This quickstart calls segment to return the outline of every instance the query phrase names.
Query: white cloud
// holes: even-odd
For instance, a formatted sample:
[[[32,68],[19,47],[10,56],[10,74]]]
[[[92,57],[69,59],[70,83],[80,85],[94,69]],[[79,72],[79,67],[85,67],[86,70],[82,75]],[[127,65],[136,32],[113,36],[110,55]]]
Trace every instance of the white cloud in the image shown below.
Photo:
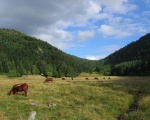
[[[56,29],[48,29],[44,30],[46,29],[41,29],[39,33],[41,34],[35,35],[38,37],[44,40],[45,40],[49,41],[47,40],[55,41],[67,41],[72,39],[72,34],[70,32],[60,29],[54,28]]]
[[[116,31],[113,27],[106,25],[101,25],[101,26],[99,30],[102,34],[107,35],[115,35],[117,33],[117,29]]]
[[[63,29],[71,26],[75,27],[75,26],[87,28],[89,24],[89,20],[96,19],[96,20],[107,19],[114,13],[126,13],[135,9],[134,5],[128,4],[128,0],[112,0],[114,1],[106,0],[79,0],[73,1],[63,0],[57,0],[53,1],[51,0],[47,0],[39,1],[41,0],[31,1],[27,0],[23,2],[19,2],[18,0],[8,1],[2,0],[1,2],[2,8],[0,12],[0,19],[1,17],[0,23],[3,23],[0,27],[4,27],[13,28],[24,32],[28,34],[33,35],[41,34],[38,30],[42,28],[49,29],[58,29],[64,31]],[[43,34],[48,34],[45,36],[50,36],[52,33],[51,37],[55,38],[54,37],[54,33],[57,33],[51,31],[48,33],[47,31],[42,33]],[[90,23],[90,27],[94,26],[94,23]],[[65,33],[59,33],[58,38],[59,40],[60,38],[59,34],[67,34]],[[57,35],[55,37],[57,40]],[[14,9],[13,11],[11,10]]]
[[[105,36],[109,36],[121,38],[122,37],[129,36],[132,34],[130,32],[126,31],[123,29],[121,29],[117,27],[115,29],[115,26],[105,25],[106,24],[102,25],[101,25],[100,29],[98,31]]]
[[[91,60],[98,60],[102,59],[106,57],[106,55],[97,55],[93,56],[86,56],[86,59]]]
[[[99,2],[105,6],[104,11],[112,13],[116,13],[125,14],[131,11],[136,9],[137,8],[136,5],[132,4],[130,4],[129,5],[128,0],[102,0]]]
[[[115,16],[111,16],[108,20],[108,23],[106,24],[102,24],[99,28],[98,30],[101,34],[102,35],[106,37],[119,38],[121,38],[131,36],[137,34],[137,33],[142,35],[143,34],[147,32],[149,32],[149,28],[145,29],[147,27],[143,24],[143,20],[146,25],[148,25],[150,22],[150,20],[148,19],[144,16],[141,18],[136,15],[137,14],[134,14],[124,17],[123,16],[119,17]],[[149,12],[147,11],[141,13],[146,14]],[[132,19],[131,17],[132,15]]]
[[[87,9],[87,13],[89,16],[89,17],[93,16],[92,17],[94,16],[95,18],[95,14],[96,15],[102,10],[100,6],[101,5],[99,5],[93,1],[89,1],[89,7]]]
[[[72,34],[70,32],[62,30],[63,29],[39,29],[39,31],[37,35],[35,35],[36,37],[41,39],[42,40],[46,41],[54,46],[59,47],[57,48],[62,49],[66,48],[67,49],[68,47],[72,47],[73,46],[72,44],[68,44],[67,42],[72,40],[73,38]]]
[[[87,30],[85,31],[78,31],[78,39],[81,40],[86,40],[94,36],[94,32],[92,31]]]

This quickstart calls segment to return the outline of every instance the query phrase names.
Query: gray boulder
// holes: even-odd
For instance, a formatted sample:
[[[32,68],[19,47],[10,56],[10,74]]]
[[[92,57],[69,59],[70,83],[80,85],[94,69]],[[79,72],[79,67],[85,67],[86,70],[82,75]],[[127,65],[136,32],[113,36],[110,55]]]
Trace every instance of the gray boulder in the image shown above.
[[[37,112],[34,111],[30,112],[30,114],[28,120],[34,120],[36,115],[36,113]]]

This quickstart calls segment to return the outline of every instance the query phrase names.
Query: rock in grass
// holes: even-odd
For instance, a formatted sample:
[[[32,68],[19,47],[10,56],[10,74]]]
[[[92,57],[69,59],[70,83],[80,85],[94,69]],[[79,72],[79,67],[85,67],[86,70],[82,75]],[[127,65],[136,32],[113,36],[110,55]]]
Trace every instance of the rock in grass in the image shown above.
[[[31,105],[37,107],[38,105],[38,103],[31,103]]]
[[[49,108],[50,107],[54,107],[58,105],[57,104],[52,102],[53,103],[48,103]]]
[[[33,111],[31,113],[30,111],[30,115],[28,119],[29,120],[34,120],[36,115],[36,113],[37,112]]]

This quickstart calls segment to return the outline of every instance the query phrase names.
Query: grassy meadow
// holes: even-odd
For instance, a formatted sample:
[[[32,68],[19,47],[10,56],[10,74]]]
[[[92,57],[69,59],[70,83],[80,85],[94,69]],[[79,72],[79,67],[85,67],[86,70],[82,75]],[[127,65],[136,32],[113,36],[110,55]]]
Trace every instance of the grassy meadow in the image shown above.
[[[36,111],[36,115],[35,120],[116,120],[121,116],[125,120],[150,120],[150,77],[124,77],[110,76],[110,79],[108,79],[108,76],[99,76],[93,75],[89,76],[84,74],[85,75],[81,75],[73,80],[70,78],[66,78],[66,80],[62,80],[61,78],[54,78],[54,82],[42,83],[46,79],[41,76],[27,76],[15,78],[9,78],[5,76],[0,75],[0,120],[27,120],[31,111]],[[7,94],[15,83],[27,83],[29,86],[28,93],[27,97],[23,96],[22,93],[15,95],[8,96]],[[132,106],[136,104],[138,109],[129,112],[130,106]],[[48,106],[49,103],[55,103],[57,106]],[[100,80],[94,80],[94,77],[98,77]],[[87,80],[84,78],[86,77],[90,78]],[[34,107],[33,103],[37,104]]]

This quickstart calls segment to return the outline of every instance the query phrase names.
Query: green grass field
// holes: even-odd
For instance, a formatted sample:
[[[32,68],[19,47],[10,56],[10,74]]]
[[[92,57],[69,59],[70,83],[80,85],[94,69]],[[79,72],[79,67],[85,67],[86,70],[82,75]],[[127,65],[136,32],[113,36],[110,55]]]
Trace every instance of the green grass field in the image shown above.
[[[84,79],[89,75],[82,75],[72,80],[70,78],[66,78],[66,80],[61,80],[61,78],[54,78],[54,82],[42,83],[46,79],[41,76],[31,76],[15,78],[9,78],[5,76],[0,76],[0,120],[27,120],[31,111],[36,111],[36,115],[35,120],[117,120],[117,116],[122,116],[126,120],[150,120],[150,77],[110,77],[110,79],[107,77],[101,76],[97,76],[100,80],[94,80],[95,75],[88,77],[89,81]],[[15,83],[27,83],[29,86],[28,92],[28,96],[26,97],[22,95],[24,93],[19,93],[18,95],[14,95],[8,96],[7,94]],[[139,107],[133,111],[129,111],[129,107],[136,104]],[[51,103],[55,103],[56,106],[49,107],[48,104]],[[37,106],[32,105],[34,102]]]

